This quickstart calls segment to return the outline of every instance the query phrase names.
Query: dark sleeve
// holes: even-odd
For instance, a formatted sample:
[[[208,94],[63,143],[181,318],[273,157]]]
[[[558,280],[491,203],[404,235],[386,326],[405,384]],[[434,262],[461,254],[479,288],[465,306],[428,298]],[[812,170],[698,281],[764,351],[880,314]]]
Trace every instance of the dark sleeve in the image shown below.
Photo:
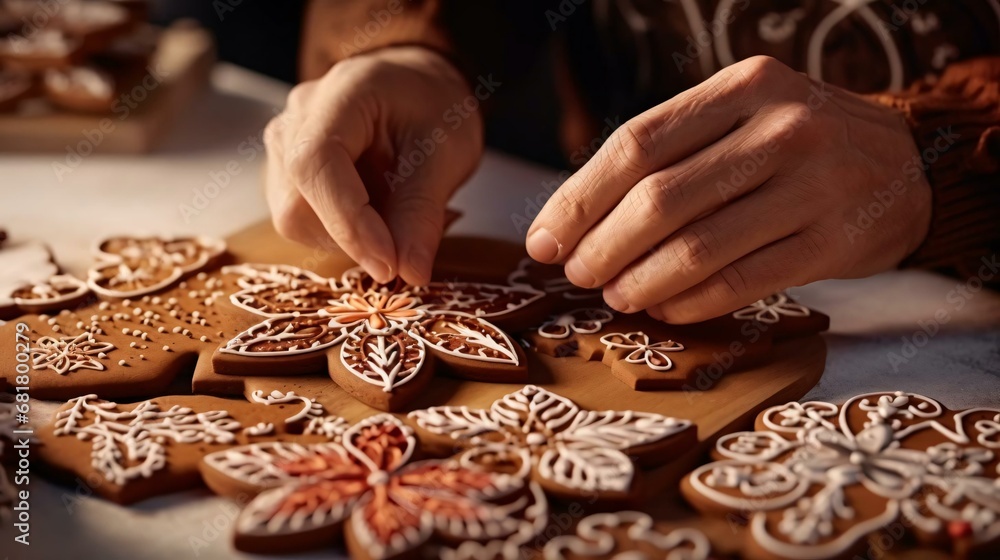
[[[932,269],[964,279],[978,278],[985,283],[1000,287],[1000,271],[996,270],[1000,243],[1000,57],[985,57],[952,64],[937,81],[920,81],[901,93],[872,95],[877,101],[900,110],[907,118],[922,156],[925,172],[932,189],[933,211],[930,231],[924,243],[904,262],[902,266]]]
[[[318,78],[337,62],[351,56],[394,45],[419,45],[435,50],[450,59],[472,83],[493,73],[495,80],[516,80],[537,56],[550,31],[549,24],[543,15],[545,6],[550,1],[508,0],[311,0],[305,9],[300,65],[300,78],[305,80]]]

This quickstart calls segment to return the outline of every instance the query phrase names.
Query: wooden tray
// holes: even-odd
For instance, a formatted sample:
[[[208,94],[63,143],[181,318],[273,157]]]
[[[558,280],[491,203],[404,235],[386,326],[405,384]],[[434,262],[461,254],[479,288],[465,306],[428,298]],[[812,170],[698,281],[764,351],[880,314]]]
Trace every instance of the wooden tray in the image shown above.
[[[670,464],[645,473],[644,483],[651,493],[675,488],[679,479],[702,459],[719,436],[743,429],[751,429],[756,415],[765,408],[801,398],[818,383],[825,367],[826,349],[823,338],[817,335],[782,342],[775,345],[773,360],[767,365],[726,375],[708,391],[661,391],[637,392],[614,378],[605,364],[574,357],[556,358],[529,351],[529,381],[573,400],[582,407],[595,410],[614,409],[632,409],[691,419],[698,425],[698,445]],[[229,251],[241,262],[285,263],[312,269],[322,274],[341,269],[347,260],[343,254],[309,249],[280,238],[268,222],[251,227],[229,238]],[[324,376],[313,377],[245,377],[245,395],[257,389],[294,391],[298,394],[316,396],[329,412],[354,421],[378,412],[354,399]],[[487,408],[497,398],[519,389],[522,385],[482,383],[436,376],[425,394],[409,405],[409,409],[440,405],[465,405],[471,408]],[[483,239],[481,254],[489,257],[475,260],[481,264],[479,273],[494,277],[512,269],[522,254],[518,247]],[[445,238],[440,255],[453,254],[469,246],[467,240]]]

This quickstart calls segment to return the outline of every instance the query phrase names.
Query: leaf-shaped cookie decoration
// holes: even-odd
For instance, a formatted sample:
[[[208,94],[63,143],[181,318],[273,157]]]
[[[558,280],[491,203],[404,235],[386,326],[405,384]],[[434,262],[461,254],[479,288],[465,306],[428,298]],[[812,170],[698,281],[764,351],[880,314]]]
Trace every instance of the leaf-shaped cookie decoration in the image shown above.
[[[331,319],[315,316],[307,317],[287,315],[268,319],[251,327],[231,340],[218,351],[225,353],[260,356],[297,354],[318,351],[337,344],[346,339],[348,334],[346,329],[331,326]]]
[[[261,284],[251,286],[231,295],[230,300],[234,305],[252,313],[266,317],[275,317],[294,313],[313,314],[335,302],[338,296],[327,282],[306,281],[295,281],[292,285],[283,285]]]
[[[405,331],[396,329],[386,332],[370,332],[362,325],[349,334],[341,348],[340,358],[343,365],[352,373],[365,382],[380,387],[383,392],[390,392],[409,381],[419,373],[425,361],[426,351],[422,342]]]
[[[498,317],[523,308],[541,299],[545,293],[527,286],[509,286],[475,283],[451,282],[433,282],[425,286],[414,289],[414,294],[418,296],[424,304],[435,309],[466,313],[476,317]]]
[[[520,362],[519,355],[513,343],[505,333],[487,321],[467,314],[454,312],[435,312],[429,314],[427,318],[418,322],[410,331],[435,351],[459,358],[517,366]]]

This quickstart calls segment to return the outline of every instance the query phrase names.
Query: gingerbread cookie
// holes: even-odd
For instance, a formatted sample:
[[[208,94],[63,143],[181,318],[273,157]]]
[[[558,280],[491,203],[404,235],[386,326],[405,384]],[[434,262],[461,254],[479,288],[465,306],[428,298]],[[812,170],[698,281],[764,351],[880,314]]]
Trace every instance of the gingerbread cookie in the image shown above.
[[[273,375],[277,370],[287,374],[307,373],[328,368],[332,379],[357,399],[379,410],[398,410],[422,390],[438,366],[461,377],[485,381],[513,382],[526,380],[526,359],[520,346],[503,331],[501,326],[522,326],[537,320],[539,313],[530,307],[544,295],[530,288],[463,282],[433,282],[423,287],[410,287],[398,280],[386,285],[377,283],[358,268],[346,271],[340,279],[328,279],[297,268],[269,265],[241,265],[224,269],[240,276],[238,283],[245,288],[229,298],[235,307],[263,319],[225,344],[213,357],[214,372],[226,375]]]
[[[635,497],[640,489],[634,461],[645,467],[665,463],[673,453],[686,449],[695,444],[697,432],[690,421],[636,411],[583,411],[570,400],[536,386],[529,385],[496,401],[489,410],[472,410],[462,406],[443,406],[413,411],[409,415],[426,446],[437,453],[448,454],[464,449],[476,459],[492,465],[505,464],[530,476],[554,496],[571,499],[583,496],[606,500],[625,500]]]
[[[187,275],[211,266],[225,251],[225,243],[217,239],[205,237],[185,237],[177,238],[120,236],[103,239],[96,244],[95,251],[98,261],[88,272],[88,285],[99,296],[110,298],[129,298],[147,295],[165,288]]]
[[[774,338],[778,340],[819,333],[829,329],[829,316],[795,302],[785,293],[776,293],[734,312],[731,316],[737,320],[755,324],[762,328],[769,328],[774,330]]]
[[[89,300],[76,280],[45,277],[49,279],[16,289],[16,308],[40,310],[74,304],[73,310],[64,309],[53,315],[26,315],[17,320],[28,327],[30,339],[26,352],[31,356],[31,377],[32,397],[62,400],[93,392],[105,398],[146,397],[164,393],[178,373],[190,367],[204,353],[206,361],[218,344],[239,332],[215,308],[215,301],[236,289],[236,284],[198,270],[211,264],[221,253],[220,245],[209,240],[113,238],[99,244],[104,256],[91,271],[88,286],[107,301]],[[14,363],[13,347],[0,347],[0,359]],[[14,386],[14,371],[0,372],[0,380]],[[13,337],[14,322],[0,327]],[[53,273],[54,264],[39,271],[39,275]],[[78,297],[84,298],[84,305],[75,305]]]
[[[711,545],[704,533],[692,528],[680,528],[665,532],[658,531],[649,515],[635,511],[621,512],[595,514],[582,519],[576,526],[575,534],[557,536],[545,544],[542,555],[545,560],[610,559],[640,559],[666,558],[674,560],[708,560]]]
[[[79,39],[87,53],[101,51],[116,38],[124,34],[134,25],[135,21],[129,11],[116,3],[97,0],[70,2],[54,13],[52,27],[60,30],[70,36]]]
[[[117,98],[117,85],[114,77],[108,72],[93,66],[76,66],[63,69],[51,69],[45,72],[42,84],[47,99],[51,104],[69,110],[91,112],[110,112]]]
[[[322,441],[328,438],[314,429],[316,419],[324,418],[322,407],[309,399],[295,395],[278,394],[271,402],[245,402],[200,396],[176,396],[160,397],[130,405],[121,405],[100,399],[95,395],[87,395],[70,400],[56,413],[52,424],[39,431],[40,446],[38,452],[43,462],[57,477],[76,486],[84,485],[105,498],[123,504],[131,503],[154,496],[183,490],[201,484],[197,466],[204,455],[235,445],[256,441],[292,438],[301,441]]]
[[[957,557],[1000,551],[1000,409],[949,410],[933,399],[905,392],[858,395],[840,406],[822,402],[792,403],[767,409],[757,417],[756,431],[730,434],[718,440],[714,455],[718,460],[696,469],[683,481],[682,490],[688,501],[700,511],[747,519],[745,554],[753,558],[848,558],[865,552],[868,538],[892,530],[896,540],[909,533],[923,546],[943,548]]]
[[[0,253],[0,319],[5,319],[17,315],[17,305],[14,298],[14,292],[26,286],[44,283],[58,273],[59,269],[52,259],[52,255],[44,245],[38,244],[19,244],[5,247]]]
[[[772,338],[766,330],[747,331],[740,322],[724,318],[693,325],[670,325],[655,320],[643,314],[615,314],[607,308],[580,308],[559,313],[524,335],[531,345],[540,352],[562,358],[572,356],[603,362],[609,366],[612,375],[636,390],[674,390],[692,386],[699,373],[715,367],[732,372],[762,363],[770,355]]]
[[[411,429],[387,413],[364,419],[343,432],[339,441],[308,445],[254,444],[207,455],[201,468],[206,482],[217,493],[228,496],[255,495],[235,521],[235,546],[247,552],[289,552],[328,546],[343,535],[352,558],[379,559],[412,555],[433,539],[486,541],[510,536],[520,528],[519,520],[509,515],[526,499],[524,481],[511,475],[487,471],[452,460],[411,461],[419,447]]]
[[[81,58],[83,50],[83,45],[82,41],[59,30],[46,28],[37,31],[27,37],[16,34],[0,37],[0,59],[8,68],[23,71],[43,71],[53,68],[65,68],[77,63]]]

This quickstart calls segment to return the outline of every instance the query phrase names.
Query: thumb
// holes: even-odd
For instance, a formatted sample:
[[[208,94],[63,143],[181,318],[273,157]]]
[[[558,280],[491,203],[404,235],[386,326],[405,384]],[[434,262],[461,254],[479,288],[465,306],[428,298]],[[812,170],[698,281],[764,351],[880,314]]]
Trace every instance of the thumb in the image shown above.
[[[394,197],[391,203],[385,211],[385,218],[397,249],[399,273],[403,280],[412,285],[424,285],[430,281],[435,256],[444,232],[446,201],[435,198],[426,185],[407,185],[409,196]]]

